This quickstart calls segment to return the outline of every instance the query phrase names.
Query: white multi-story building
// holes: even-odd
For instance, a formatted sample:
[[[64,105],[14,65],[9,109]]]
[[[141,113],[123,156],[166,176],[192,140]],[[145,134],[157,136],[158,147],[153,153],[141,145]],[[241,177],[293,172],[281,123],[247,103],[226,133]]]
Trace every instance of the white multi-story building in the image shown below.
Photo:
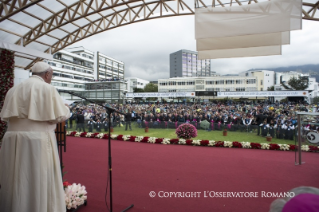
[[[124,80],[124,63],[98,52],[93,52],[81,47],[75,47],[61,50],[54,54],[54,60],[48,62],[54,70],[54,77],[50,83],[58,89],[67,90],[79,93],[81,95],[87,98],[110,102],[117,102],[122,99],[123,93],[127,92],[127,86]],[[66,99],[78,100],[78,98],[65,93],[60,93],[60,95]],[[94,83],[100,86],[93,86]],[[108,91],[110,95],[106,94]]]
[[[249,70],[251,71],[246,71],[239,74],[239,76],[253,77],[257,77],[258,81],[256,84],[257,84],[257,91],[266,91],[272,86],[274,86],[275,82],[275,73],[274,71],[264,70]]]
[[[159,92],[185,92],[208,91],[256,91],[257,89],[258,78],[253,76],[218,76],[214,77],[194,77],[180,78],[158,79],[158,88]]]
[[[133,92],[135,87],[136,88],[144,89],[145,85],[146,85],[151,82],[149,81],[135,77],[127,77],[126,76],[125,81],[127,81],[128,92]]]

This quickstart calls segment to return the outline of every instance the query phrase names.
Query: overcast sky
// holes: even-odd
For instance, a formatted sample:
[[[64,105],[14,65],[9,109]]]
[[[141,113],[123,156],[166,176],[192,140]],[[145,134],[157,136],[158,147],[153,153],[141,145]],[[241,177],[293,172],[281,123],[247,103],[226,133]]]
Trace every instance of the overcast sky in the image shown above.
[[[169,78],[169,54],[179,50],[184,49],[196,51],[196,44],[194,36],[194,16],[185,16],[183,17],[174,17],[158,19],[136,23],[101,33],[74,44],[72,47],[81,46],[92,51],[98,51],[125,63],[125,77],[137,77],[148,80],[153,80]],[[247,58],[225,59],[216,59],[212,60],[212,70],[222,74],[236,74],[240,72],[255,68],[270,68],[309,64],[319,64],[319,43],[318,39],[319,35],[319,22],[315,21],[304,21],[302,30],[291,32],[291,44],[283,47],[283,54],[279,56],[253,57]]]

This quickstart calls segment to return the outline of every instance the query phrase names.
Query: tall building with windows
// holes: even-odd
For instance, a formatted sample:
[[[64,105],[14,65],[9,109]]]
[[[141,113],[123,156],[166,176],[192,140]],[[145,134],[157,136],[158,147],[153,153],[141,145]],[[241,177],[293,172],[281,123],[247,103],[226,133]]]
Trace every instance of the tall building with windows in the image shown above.
[[[73,48],[69,48],[61,50],[54,54],[54,60],[48,62],[54,70],[54,77],[50,83],[58,89],[73,91],[87,98],[94,100],[112,102],[118,102],[123,101],[123,95],[127,90],[127,84],[124,80],[124,63],[120,61],[107,56],[99,52],[93,52],[81,47],[77,47]],[[59,94],[66,99],[77,100],[80,98],[64,93]]]
[[[176,52],[170,54],[170,78],[177,77],[208,77],[216,75],[216,73],[212,73],[211,68],[211,60],[198,60],[198,57],[197,52],[183,49]]]

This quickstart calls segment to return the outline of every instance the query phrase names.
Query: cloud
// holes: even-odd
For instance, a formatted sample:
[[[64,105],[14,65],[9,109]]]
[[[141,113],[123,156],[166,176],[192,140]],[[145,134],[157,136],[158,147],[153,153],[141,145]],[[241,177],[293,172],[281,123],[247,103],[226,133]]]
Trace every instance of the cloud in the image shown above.
[[[196,44],[194,36],[194,16],[181,16],[179,17],[174,17],[157,19],[136,23],[101,33],[74,44],[71,46],[82,46],[87,49],[93,51],[98,51],[125,63],[125,77],[129,77],[133,76],[148,80],[153,80],[169,78],[169,54],[177,51],[181,49],[196,50]],[[319,35],[318,22],[303,20],[303,30],[296,31],[292,31],[291,36],[291,45],[283,46],[282,55],[274,56],[244,58],[222,59],[212,60],[212,70],[222,74],[234,74],[254,68],[271,68],[318,63],[319,47],[319,42],[316,42]]]

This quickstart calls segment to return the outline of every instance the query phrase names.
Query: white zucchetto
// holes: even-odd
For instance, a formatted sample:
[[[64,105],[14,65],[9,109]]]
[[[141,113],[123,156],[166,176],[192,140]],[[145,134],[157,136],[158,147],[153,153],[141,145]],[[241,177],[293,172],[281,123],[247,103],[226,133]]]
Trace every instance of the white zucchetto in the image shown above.
[[[32,73],[39,73],[47,71],[50,67],[50,65],[44,62],[38,62],[34,64],[31,69]]]

